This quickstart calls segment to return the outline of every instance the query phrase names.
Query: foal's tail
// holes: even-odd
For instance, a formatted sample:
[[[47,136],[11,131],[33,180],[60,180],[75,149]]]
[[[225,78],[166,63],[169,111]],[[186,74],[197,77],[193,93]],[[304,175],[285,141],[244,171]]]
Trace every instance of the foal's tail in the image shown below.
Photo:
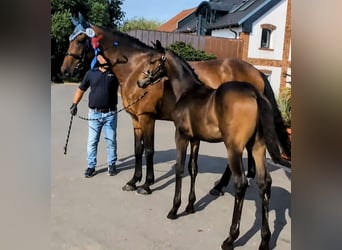
[[[278,145],[278,140],[274,122],[274,116],[272,116],[272,108],[268,102],[264,98],[259,95],[258,94],[257,102],[258,100],[259,114],[260,120],[262,132],[263,135],[265,140],[266,147],[271,157],[274,162],[285,166],[291,168],[291,163],[283,158],[282,159],[281,154]]]
[[[278,138],[279,143],[284,153],[291,159],[291,142],[289,136],[289,135],[286,130],[286,127],[278,107],[277,102],[275,98],[274,93],[271,87],[270,83],[267,78],[266,75],[261,72],[260,73],[264,81],[264,93],[271,105],[273,110],[273,117],[275,126],[275,130]]]

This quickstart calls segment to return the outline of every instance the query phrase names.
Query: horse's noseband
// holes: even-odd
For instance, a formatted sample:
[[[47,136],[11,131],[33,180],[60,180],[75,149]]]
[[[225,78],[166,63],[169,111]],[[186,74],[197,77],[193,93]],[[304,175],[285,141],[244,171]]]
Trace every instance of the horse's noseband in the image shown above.
[[[164,64],[166,59],[164,55],[163,55],[160,60],[160,62],[157,68],[155,68],[152,72],[148,70],[148,71],[143,72],[145,75],[147,77],[140,80],[138,80],[137,84],[140,88],[144,88],[148,86],[148,85],[152,85],[157,83],[161,80],[164,75]]]

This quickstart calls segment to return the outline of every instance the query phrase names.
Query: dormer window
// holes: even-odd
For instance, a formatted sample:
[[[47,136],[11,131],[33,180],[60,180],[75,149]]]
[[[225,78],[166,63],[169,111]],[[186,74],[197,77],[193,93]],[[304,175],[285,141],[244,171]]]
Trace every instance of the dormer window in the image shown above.
[[[269,24],[265,24],[261,25],[262,32],[261,33],[261,41],[260,48],[263,49],[272,49],[272,33],[276,28],[276,26]]]
[[[215,21],[215,11],[211,11],[211,9],[207,6],[203,6],[198,12],[198,18],[197,31],[197,35],[211,35],[211,30],[209,30],[207,29],[207,25]]]

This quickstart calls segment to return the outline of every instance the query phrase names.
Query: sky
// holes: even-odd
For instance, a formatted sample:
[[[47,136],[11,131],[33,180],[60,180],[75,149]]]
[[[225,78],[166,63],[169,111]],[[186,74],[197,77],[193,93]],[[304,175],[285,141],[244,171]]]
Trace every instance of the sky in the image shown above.
[[[121,5],[121,9],[125,14],[125,20],[135,18],[143,18],[156,21],[165,22],[173,17],[183,10],[192,8],[198,6],[203,0],[123,0],[123,4]]]

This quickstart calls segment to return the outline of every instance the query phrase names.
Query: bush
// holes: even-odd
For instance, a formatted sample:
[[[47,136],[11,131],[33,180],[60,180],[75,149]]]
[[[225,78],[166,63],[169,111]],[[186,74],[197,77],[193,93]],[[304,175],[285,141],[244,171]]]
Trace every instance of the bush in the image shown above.
[[[190,45],[183,42],[177,42],[167,47],[175,53],[180,56],[185,60],[188,61],[198,61],[207,60],[216,59],[216,56],[212,54],[207,54],[203,51],[199,50],[197,50]]]
[[[291,89],[292,88],[288,87],[281,90],[278,100],[278,106],[282,116],[285,123],[285,126],[289,128],[291,127],[291,110],[292,106],[291,99]]]

